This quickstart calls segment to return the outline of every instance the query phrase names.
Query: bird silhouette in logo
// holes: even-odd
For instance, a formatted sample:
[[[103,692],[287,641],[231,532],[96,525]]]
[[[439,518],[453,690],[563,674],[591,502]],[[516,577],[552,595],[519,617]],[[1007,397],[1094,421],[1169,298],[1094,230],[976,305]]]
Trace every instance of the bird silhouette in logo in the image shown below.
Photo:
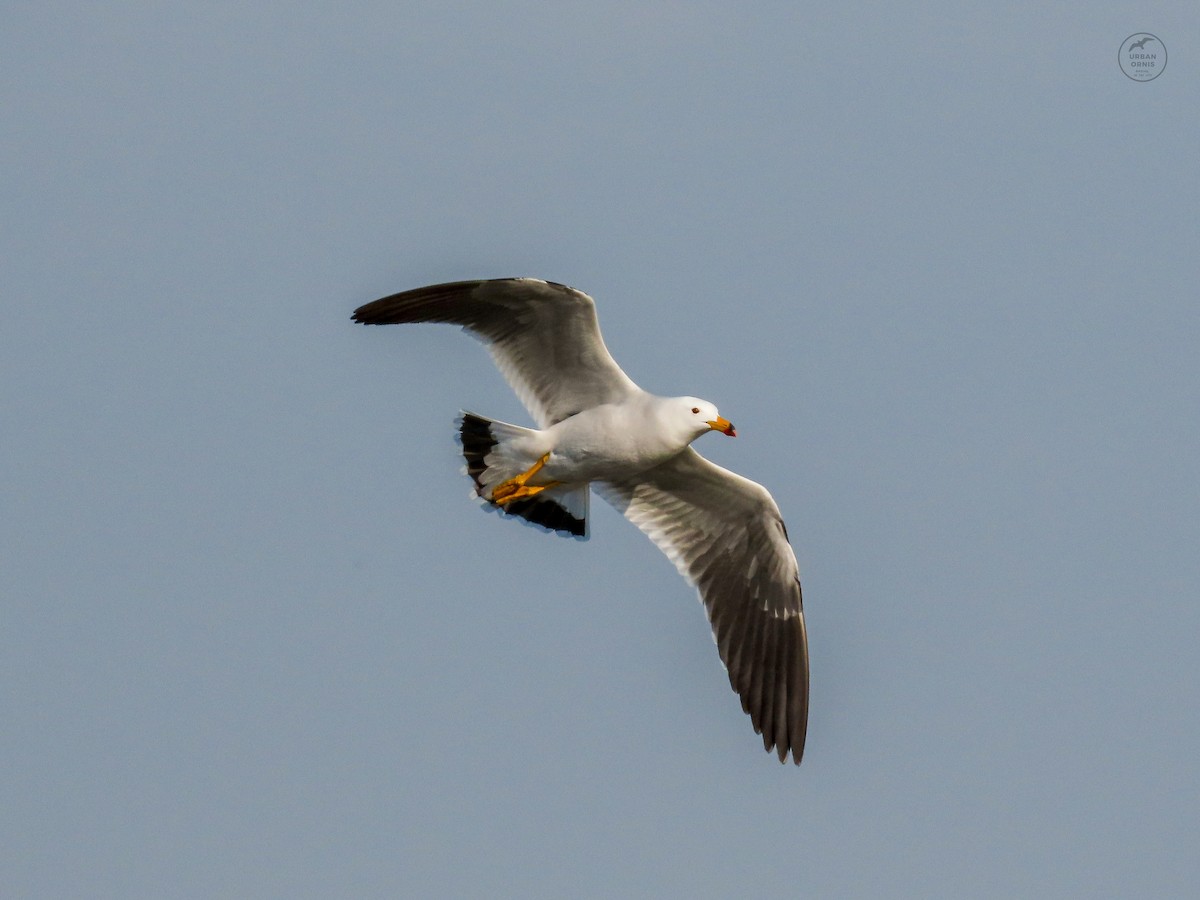
[[[1136,49],[1140,50],[1143,49],[1146,43],[1155,40],[1155,38],[1147,36],[1138,41],[1131,42],[1130,47],[1131,50]]]

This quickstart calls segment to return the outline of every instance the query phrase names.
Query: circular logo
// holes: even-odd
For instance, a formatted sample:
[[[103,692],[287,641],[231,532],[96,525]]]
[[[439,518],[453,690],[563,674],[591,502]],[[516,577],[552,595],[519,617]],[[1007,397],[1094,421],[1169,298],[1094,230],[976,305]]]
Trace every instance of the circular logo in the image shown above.
[[[1144,32],[1131,35],[1123,41],[1119,50],[1118,59],[1121,69],[1130,79],[1141,82],[1153,80],[1161,74],[1167,63],[1167,55],[1166,48],[1156,36]]]

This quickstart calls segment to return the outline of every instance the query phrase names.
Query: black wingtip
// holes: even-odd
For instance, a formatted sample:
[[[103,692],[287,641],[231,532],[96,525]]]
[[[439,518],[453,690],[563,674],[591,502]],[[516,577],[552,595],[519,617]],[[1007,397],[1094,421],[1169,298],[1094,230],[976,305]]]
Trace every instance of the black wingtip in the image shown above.
[[[353,321],[360,324],[371,325],[397,324],[420,320],[409,314],[415,309],[411,298],[417,296],[419,302],[421,295],[430,293],[433,289],[417,289],[419,290],[390,295],[359,306],[351,315]]]
[[[353,322],[360,324],[372,325],[385,324],[384,320],[378,315],[378,305],[379,301],[374,301],[358,308],[352,313],[351,318]],[[371,307],[375,307],[374,311]]]

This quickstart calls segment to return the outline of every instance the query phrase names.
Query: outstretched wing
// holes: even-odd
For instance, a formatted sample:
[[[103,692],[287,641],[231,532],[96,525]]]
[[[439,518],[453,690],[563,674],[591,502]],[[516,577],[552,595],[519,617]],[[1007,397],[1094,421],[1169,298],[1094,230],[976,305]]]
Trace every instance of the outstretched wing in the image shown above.
[[[621,400],[640,389],[614,362],[601,337],[592,297],[566,286],[531,278],[518,278],[446,283],[398,293],[365,305],[354,311],[353,320],[366,324],[437,322],[457,324],[487,343],[496,365],[542,429],[587,408]]]
[[[651,538],[690,582],[697,586],[709,618],[720,655],[731,681],[767,750],[776,749],[782,763],[790,752],[796,765],[801,762],[807,726],[809,667],[798,565],[778,509],[765,487],[709,462],[690,448],[672,459],[629,480],[593,484],[599,494]]]

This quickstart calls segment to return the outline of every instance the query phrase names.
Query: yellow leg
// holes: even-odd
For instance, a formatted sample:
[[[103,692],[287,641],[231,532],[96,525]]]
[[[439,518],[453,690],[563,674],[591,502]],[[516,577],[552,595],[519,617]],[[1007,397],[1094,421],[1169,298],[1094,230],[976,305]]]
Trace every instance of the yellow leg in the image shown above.
[[[502,506],[517,500],[535,495],[548,488],[556,486],[561,482],[554,482],[544,485],[529,486],[525,483],[544,467],[549,458],[550,454],[546,453],[527,471],[515,477],[498,484],[492,491],[492,502]]]

